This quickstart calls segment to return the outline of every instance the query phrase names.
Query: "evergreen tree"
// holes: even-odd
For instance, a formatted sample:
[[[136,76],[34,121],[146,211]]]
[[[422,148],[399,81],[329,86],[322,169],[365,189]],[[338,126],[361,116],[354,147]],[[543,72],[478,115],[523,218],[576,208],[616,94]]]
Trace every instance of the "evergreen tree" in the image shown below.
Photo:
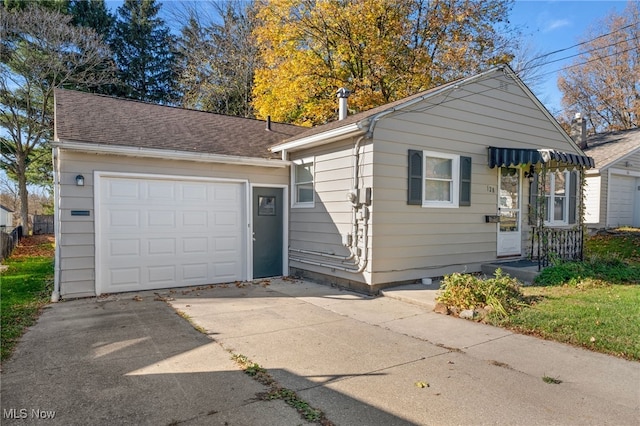
[[[115,17],[108,11],[104,0],[71,0],[69,7],[69,12],[72,16],[72,24],[78,26],[86,27],[94,29],[96,33],[102,36],[104,41],[108,42],[111,40],[115,23]]]
[[[117,9],[118,15],[113,38],[112,47],[116,63],[119,69],[119,77],[123,84],[116,91],[115,95],[146,101],[160,103],[172,103],[174,98],[173,89],[175,54],[175,41],[163,19],[157,17],[161,6],[154,0],[125,0],[124,4]]]

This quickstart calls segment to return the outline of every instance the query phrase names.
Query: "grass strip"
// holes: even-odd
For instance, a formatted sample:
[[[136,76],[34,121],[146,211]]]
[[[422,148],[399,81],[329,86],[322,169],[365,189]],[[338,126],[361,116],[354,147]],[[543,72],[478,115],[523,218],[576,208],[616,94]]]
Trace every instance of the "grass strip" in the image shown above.
[[[35,323],[43,306],[49,302],[53,284],[53,268],[54,262],[51,257],[18,257],[7,259],[5,263],[6,269],[0,273],[0,339],[1,343],[0,352],[0,361],[4,362],[10,357],[18,341],[27,328]]]

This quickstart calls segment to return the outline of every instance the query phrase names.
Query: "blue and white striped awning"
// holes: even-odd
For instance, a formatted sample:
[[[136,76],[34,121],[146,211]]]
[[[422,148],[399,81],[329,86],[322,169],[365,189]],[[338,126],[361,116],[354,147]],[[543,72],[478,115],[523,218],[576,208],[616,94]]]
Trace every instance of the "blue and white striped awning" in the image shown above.
[[[595,168],[595,163],[593,158],[587,156],[563,152],[550,149],[534,149],[510,148],[488,147],[488,163],[490,168],[515,166],[540,163],[551,164],[568,167],[572,167]]]

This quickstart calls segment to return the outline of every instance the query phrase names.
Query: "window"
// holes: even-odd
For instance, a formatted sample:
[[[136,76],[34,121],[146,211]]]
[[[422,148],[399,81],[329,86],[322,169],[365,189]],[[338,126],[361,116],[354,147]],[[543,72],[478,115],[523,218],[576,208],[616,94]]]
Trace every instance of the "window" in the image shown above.
[[[313,159],[305,159],[303,160],[295,160],[292,169],[292,181],[294,187],[292,193],[293,198],[292,203],[293,207],[314,207],[314,164]]]
[[[469,206],[471,195],[471,158],[449,154],[426,151],[409,150],[408,204],[426,207],[448,207]]]
[[[545,209],[544,222],[546,226],[563,226],[576,223],[578,220],[577,214],[578,186],[577,188],[578,176],[576,171],[551,171],[546,174],[544,189],[544,205]],[[533,206],[532,214],[535,214],[536,199],[536,190],[538,185],[537,176],[532,183],[531,198],[530,205]]]

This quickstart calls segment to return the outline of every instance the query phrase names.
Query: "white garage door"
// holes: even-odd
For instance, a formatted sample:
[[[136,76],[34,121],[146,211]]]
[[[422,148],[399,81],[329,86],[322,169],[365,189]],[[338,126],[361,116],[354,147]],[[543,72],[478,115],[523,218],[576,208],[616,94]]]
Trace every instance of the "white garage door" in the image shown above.
[[[610,180],[610,199],[608,209],[608,226],[631,226],[634,222],[633,218],[635,203],[634,194],[635,196],[635,177],[616,175],[612,174]]]
[[[100,177],[97,210],[98,214],[96,294],[227,282],[246,279],[246,234],[245,185],[241,183],[122,177]]]

